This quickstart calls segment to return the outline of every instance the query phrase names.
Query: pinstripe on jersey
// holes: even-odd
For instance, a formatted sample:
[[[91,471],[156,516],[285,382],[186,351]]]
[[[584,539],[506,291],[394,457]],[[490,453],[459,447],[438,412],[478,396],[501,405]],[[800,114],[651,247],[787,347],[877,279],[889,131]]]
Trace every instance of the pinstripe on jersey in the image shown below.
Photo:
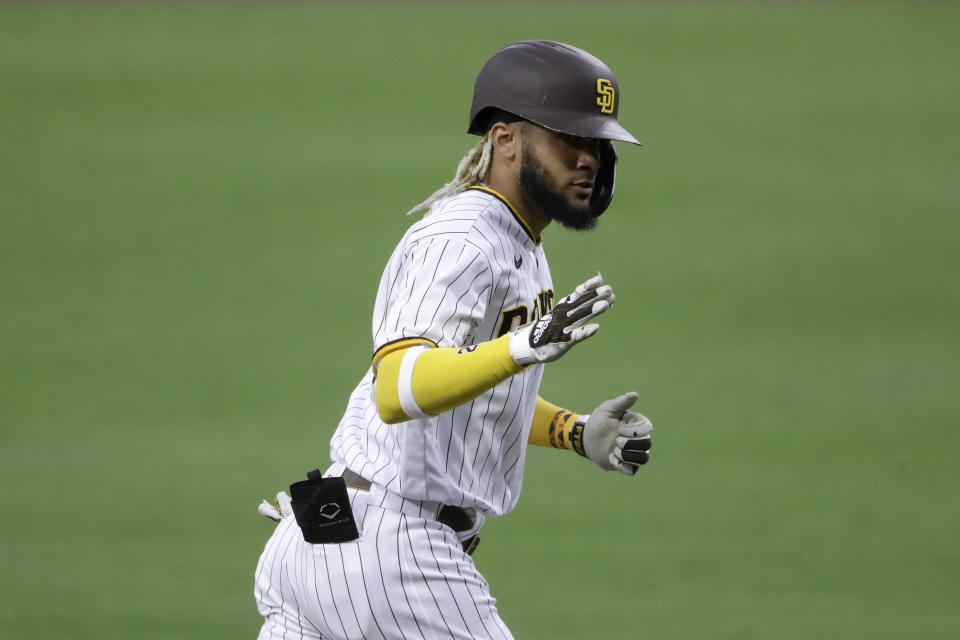
[[[412,226],[393,253],[382,276],[373,315],[373,352],[403,339],[422,339],[441,347],[457,347],[494,339],[504,330],[539,315],[552,303],[552,281],[543,249],[507,203],[491,191],[473,189],[436,203],[430,214]],[[383,423],[376,412],[373,369],[368,371],[350,397],[347,409],[331,443],[331,458],[398,496],[462,506],[486,515],[502,515],[514,508],[520,493],[528,433],[542,374],[542,365],[536,365],[516,375],[464,405],[440,415],[393,425]]]
[[[259,559],[255,579],[255,594],[259,612],[264,618],[258,640],[291,640],[305,638],[318,640],[469,639],[512,640],[512,635],[501,620],[487,583],[477,569],[471,557],[464,553],[453,531],[434,519],[440,503],[407,500],[377,488],[369,493],[350,489],[348,493],[361,536],[357,541],[338,544],[306,544],[293,516],[287,516],[278,524]],[[343,465],[334,465],[325,475],[340,475]]]

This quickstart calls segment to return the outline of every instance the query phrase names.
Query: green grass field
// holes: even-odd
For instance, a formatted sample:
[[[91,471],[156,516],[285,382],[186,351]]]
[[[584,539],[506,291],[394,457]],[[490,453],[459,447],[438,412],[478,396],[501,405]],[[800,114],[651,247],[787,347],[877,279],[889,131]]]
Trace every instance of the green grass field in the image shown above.
[[[573,455],[531,450],[524,493],[516,512],[487,526],[477,559],[516,638],[943,639],[960,637],[959,451],[960,181],[957,4],[836,4],[495,5],[486,7],[259,4],[0,7],[0,629],[10,638],[254,638],[260,625],[252,594],[253,568],[271,528],[255,505],[327,459],[328,440],[372,350],[369,320],[380,270],[409,222],[401,213],[448,178],[472,138],[464,133],[473,79],[487,57],[508,42],[537,36],[565,40],[596,53],[615,68],[622,88],[621,121],[646,143],[645,149],[622,148],[617,198],[593,235],[548,228],[545,240],[558,293],[599,269],[617,290],[618,304],[596,338],[547,370],[542,395],[583,412],[610,396],[635,388],[657,428],[654,461],[635,480],[601,473]]]

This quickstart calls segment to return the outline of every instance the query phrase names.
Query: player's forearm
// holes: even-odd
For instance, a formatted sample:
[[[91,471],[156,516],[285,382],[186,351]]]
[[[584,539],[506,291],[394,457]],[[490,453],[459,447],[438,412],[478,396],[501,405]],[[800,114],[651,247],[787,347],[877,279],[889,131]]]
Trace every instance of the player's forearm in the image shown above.
[[[555,405],[538,396],[536,402],[534,415],[528,440],[528,444],[564,449],[570,449],[569,432],[574,422],[579,415]]]
[[[498,339],[463,348],[437,348],[429,349],[419,346],[393,351],[379,358],[376,374],[376,405],[381,419],[390,424],[402,422],[415,418],[443,413],[472,400],[523,369],[511,357],[509,349],[510,333]]]

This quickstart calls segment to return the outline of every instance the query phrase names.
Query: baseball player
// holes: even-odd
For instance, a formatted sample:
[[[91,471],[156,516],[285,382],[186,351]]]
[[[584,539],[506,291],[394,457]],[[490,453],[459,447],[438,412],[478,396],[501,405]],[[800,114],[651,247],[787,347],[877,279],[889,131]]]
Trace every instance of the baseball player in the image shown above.
[[[640,144],[618,121],[619,86],[609,67],[588,52],[554,41],[524,41],[505,47],[486,63],[476,81],[468,131],[482,138],[462,159],[453,180],[411,210],[428,212],[407,231],[390,258],[380,281],[372,321],[373,354],[369,370],[354,390],[330,446],[332,466],[312,472],[260,512],[279,522],[258,562],[254,593],[264,621],[259,638],[391,639],[396,638],[512,638],[472,557],[485,517],[506,515],[519,501],[527,444],[572,450],[603,468],[632,476],[649,458],[652,426],[644,416],[628,411],[638,397],[632,392],[604,402],[584,416],[538,397],[544,367],[596,333],[596,319],[615,303],[613,289],[595,274],[563,297],[556,296],[540,234],[552,220],[572,229],[591,229],[613,197],[617,157],[611,140]]]

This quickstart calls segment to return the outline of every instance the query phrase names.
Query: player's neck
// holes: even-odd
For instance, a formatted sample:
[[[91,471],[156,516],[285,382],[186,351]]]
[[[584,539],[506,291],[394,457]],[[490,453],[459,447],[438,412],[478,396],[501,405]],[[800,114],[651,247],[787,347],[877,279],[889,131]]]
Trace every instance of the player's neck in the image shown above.
[[[524,196],[515,179],[511,180],[499,179],[498,175],[490,175],[485,183],[488,187],[506,198],[526,225],[533,231],[535,237],[539,237],[544,228],[549,224],[550,218],[542,213]]]

